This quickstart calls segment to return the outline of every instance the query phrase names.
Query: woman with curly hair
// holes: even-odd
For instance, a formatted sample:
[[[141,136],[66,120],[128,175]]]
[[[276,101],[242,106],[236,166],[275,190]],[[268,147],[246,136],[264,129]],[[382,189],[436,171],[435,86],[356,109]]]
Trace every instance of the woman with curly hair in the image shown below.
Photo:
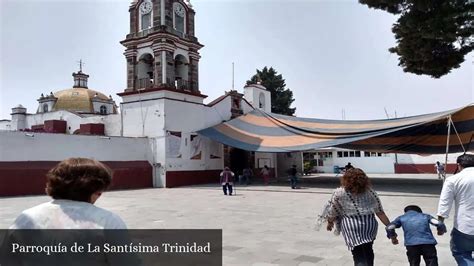
[[[85,158],[70,158],[61,162],[47,173],[46,193],[54,199],[52,201],[35,206],[22,212],[9,229],[124,229],[127,227],[120,217],[104,209],[94,206],[94,203],[109,186],[112,180],[112,173],[111,169],[98,161]]]
[[[358,168],[352,168],[347,170],[341,179],[341,187],[337,188],[334,192],[328,208],[327,221],[327,230],[330,231],[334,228],[334,224],[338,222],[346,244],[353,256],[354,265],[374,265],[374,255],[372,246],[377,234],[377,230],[378,224],[375,218],[376,215],[384,225],[388,225],[390,222],[384,211],[380,200],[376,192],[372,190],[370,182],[364,171]]]

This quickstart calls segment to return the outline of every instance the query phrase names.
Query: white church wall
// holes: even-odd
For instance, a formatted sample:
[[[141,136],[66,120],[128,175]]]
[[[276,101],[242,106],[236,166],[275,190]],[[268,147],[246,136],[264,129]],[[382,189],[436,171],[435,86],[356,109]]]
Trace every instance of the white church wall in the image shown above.
[[[152,161],[152,157],[150,145],[147,138],[133,138],[113,137],[93,136],[73,135],[57,134],[39,133],[11,132],[1,131],[0,136],[0,161],[59,161],[71,157],[84,157],[91,158],[103,161],[128,161],[143,160]]]
[[[28,114],[26,117],[26,128],[30,128],[35,125],[40,125],[44,124],[44,121],[51,120],[63,120],[67,121],[66,133],[71,134],[80,127],[81,122],[83,118],[76,114],[66,111],[60,110],[62,111],[57,111],[44,113],[32,114]]]
[[[164,113],[163,111],[164,107],[163,100],[141,100],[134,102],[126,102],[121,105],[122,109],[123,122],[123,136],[136,137],[142,137],[146,136],[151,137],[155,137],[164,136],[163,125],[164,127]]]
[[[241,104],[242,110],[244,114],[251,112],[253,109],[254,111],[254,107],[247,102],[248,101],[242,100]]]
[[[227,97],[218,103],[212,106],[208,107],[205,108],[205,115],[206,119],[204,121],[203,128],[214,126],[223,122],[223,121],[227,121],[231,119],[232,114],[231,113],[231,97]]]
[[[214,106],[210,107],[203,105],[180,101],[166,100],[165,105],[166,118],[165,119],[166,131],[181,132],[181,146],[180,148],[181,158],[166,158],[166,171],[173,171],[208,170],[223,169],[223,145],[197,135],[196,131],[221,123],[223,121],[229,120],[231,116],[230,111],[230,96]],[[199,147],[201,154],[199,158],[194,157],[197,147],[197,141],[199,141]],[[167,143],[172,140],[173,136],[167,136]],[[218,156],[215,154],[217,149]]]
[[[93,116],[84,118],[81,120],[81,124],[94,123],[100,123],[104,124],[105,130],[105,135],[108,136],[120,136],[121,134],[121,115],[119,114],[111,114],[113,115],[97,116]]]
[[[0,120],[0,130],[11,130],[11,121],[9,120]]]

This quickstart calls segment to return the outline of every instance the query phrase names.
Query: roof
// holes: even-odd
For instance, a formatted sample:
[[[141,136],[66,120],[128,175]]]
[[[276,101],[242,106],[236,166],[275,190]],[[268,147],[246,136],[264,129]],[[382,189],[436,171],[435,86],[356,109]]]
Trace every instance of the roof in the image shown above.
[[[474,134],[474,105],[472,105],[453,110],[435,113],[395,119],[355,121],[343,120],[333,120],[293,117],[264,112],[256,109],[244,115],[198,132],[200,134],[223,144],[250,151],[267,152],[287,152],[311,150],[329,147],[336,147],[357,150],[384,152],[430,154],[442,153],[446,151],[448,116],[452,119],[451,135],[449,152],[462,152],[464,147],[471,142]],[[454,128],[460,134],[457,138]],[[474,150],[474,144],[469,147]]]
[[[94,113],[93,105],[92,100],[95,98],[105,101],[110,101],[109,97],[101,93],[94,90],[85,88],[77,87],[78,88],[73,88],[59,91],[54,93],[54,95],[57,99],[52,111],[65,110],[73,112],[84,113]]]

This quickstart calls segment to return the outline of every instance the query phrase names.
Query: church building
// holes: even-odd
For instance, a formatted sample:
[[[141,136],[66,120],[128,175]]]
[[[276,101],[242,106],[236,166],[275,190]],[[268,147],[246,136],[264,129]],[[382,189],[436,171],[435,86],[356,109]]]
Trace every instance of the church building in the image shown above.
[[[231,90],[205,105],[204,101],[207,97],[199,86],[199,50],[204,47],[195,35],[194,20],[196,13],[189,1],[173,0],[134,0],[129,7],[130,27],[129,32],[121,43],[124,47],[127,81],[122,91],[117,91],[122,100],[117,107],[112,97],[88,88],[88,75],[82,71],[82,65],[78,72],[73,73],[74,81],[73,88],[41,95],[38,100],[39,105],[36,114],[29,114],[22,105],[12,108],[12,120],[0,120],[0,130],[35,133],[37,138],[46,133],[59,133],[100,138],[122,139],[128,143],[134,140],[147,142],[146,157],[152,169],[152,181],[154,187],[171,187],[202,183],[217,182],[219,173],[226,164],[236,171],[241,171],[244,167],[261,168],[266,164],[275,171],[277,155],[273,154],[249,152],[226,146],[199,135],[197,131],[219,124],[258,108],[270,113],[271,100],[270,93],[262,85],[256,84],[246,86],[242,92]],[[88,147],[84,147],[84,153],[94,158],[108,158],[107,149],[86,151]],[[133,162],[130,149],[136,149],[124,144],[122,157]],[[64,153],[65,158],[76,155],[65,144],[58,153]],[[25,154],[15,160],[34,161],[38,159]],[[49,159],[42,156],[40,160],[53,161],[57,159]],[[72,135],[68,143],[75,141]],[[11,160],[11,158],[0,158],[0,160]],[[38,144],[40,149],[48,149]],[[114,152],[121,147],[113,147]]]

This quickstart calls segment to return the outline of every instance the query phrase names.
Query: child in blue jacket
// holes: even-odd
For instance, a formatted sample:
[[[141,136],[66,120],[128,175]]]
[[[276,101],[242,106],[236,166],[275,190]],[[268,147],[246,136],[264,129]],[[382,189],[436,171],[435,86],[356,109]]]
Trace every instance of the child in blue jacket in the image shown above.
[[[420,266],[421,256],[423,256],[426,266],[438,266],[438,261],[436,247],[437,242],[434,237],[431,231],[430,224],[437,227],[438,234],[446,232],[446,226],[429,214],[424,214],[421,209],[421,208],[415,205],[410,205],[404,208],[405,214],[398,217],[386,227],[387,235],[392,241],[394,245],[398,244],[397,234],[395,232],[395,228],[399,228],[402,227],[404,232],[405,245],[407,250],[407,255],[410,265],[411,266]]]

